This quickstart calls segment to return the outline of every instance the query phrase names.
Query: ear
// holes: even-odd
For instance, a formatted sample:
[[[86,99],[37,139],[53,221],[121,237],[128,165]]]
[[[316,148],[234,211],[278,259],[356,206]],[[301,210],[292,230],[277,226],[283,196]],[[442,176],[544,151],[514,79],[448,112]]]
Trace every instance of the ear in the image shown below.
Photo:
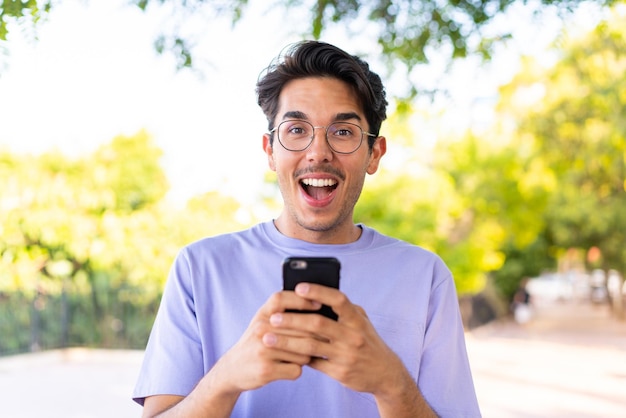
[[[367,169],[367,173],[371,175],[375,173],[378,169],[380,161],[382,157],[386,152],[386,138],[380,135],[376,140],[372,148],[370,155],[370,160]]]
[[[263,137],[263,149],[266,154],[267,155],[269,168],[273,171],[276,171],[273,152],[273,148],[270,142],[270,134],[264,134]]]

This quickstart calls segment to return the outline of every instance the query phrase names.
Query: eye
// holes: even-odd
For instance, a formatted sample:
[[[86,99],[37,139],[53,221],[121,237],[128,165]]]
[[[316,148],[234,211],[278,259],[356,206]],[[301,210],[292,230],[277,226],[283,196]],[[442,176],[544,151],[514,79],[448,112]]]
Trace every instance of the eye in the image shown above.
[[[284,137],[290,137],[294,138],[305,137],[309,136],[309,133],[311,129],[306,122],[296,121],[286,121],[281,124],[280,134]]]
[[[335,123],[329,126],[329,133],[334,137],[342,139],[349,139],[358,136],[359,127],[355,125],[348,123]]]
[[[291,134],[294,134],[299,135],[304,133],[306,131],[300,126],[291,126],[288,132]]]

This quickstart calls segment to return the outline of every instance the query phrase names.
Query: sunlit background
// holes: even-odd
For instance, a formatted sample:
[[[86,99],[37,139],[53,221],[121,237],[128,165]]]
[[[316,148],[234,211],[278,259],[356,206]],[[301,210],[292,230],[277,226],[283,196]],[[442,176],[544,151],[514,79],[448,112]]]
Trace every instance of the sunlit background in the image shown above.
[[[268,124],[256,103],[255,84],[260,73],[284,47],[303,38],[308,10],[252,2],[235,25],[230,15],[196,14],[185,19],[182,31],[193,40],[194,68],[178,68],[175,54],[155,52],[154,43],[161,30],[172,23],[172,9],[152,6],[145,12],[123,0],[59,2],[35,28],[11,22],[7,42],[0,43],[0,400],[0,417],[32,417],[42,415],[65,417],[138,416],[141,410],[130,402],[130,393],[170,263],[180,247],[196,239],[245,227],[277,215],[281,202],[260,143]],[[454,273],[467,332],[469,352],[484,417],[626,417],[626,323],[624,319],[626,252],[626,154],[625,7],[619,3],[611,9],[584,2],[563,21],[549,8],[537,20],[530,7],[517,4],[491,24],[487,34],[509,27],[514,37],[498,46],[492,59],[484,63],[475,56],[456,60],[449,69],[443,52],[430,51],[430,62],[409,73],[400,61],[389,65],[366,21],[335,25],[324,30],[321,39],[365,58],[386,82],[390,106],[381,134],[388,138],[389,149],[379,173],[369,179],[356,211],[357,220],[440,253]],[[527,282],[532,302],[528,311],[513,310],[517,289]],[[419,93],[410,101],[403,100],[415,85]],[[40,403],[24,402],[36,393]],[[106,398],[107,407],[92,407]],[[82,383],[88,377],[94,388]]]

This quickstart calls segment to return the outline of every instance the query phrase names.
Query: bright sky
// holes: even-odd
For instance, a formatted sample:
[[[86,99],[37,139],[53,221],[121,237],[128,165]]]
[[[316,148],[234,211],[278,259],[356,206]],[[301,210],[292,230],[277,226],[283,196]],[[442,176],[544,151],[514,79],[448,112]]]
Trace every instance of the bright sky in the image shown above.
[[[251,192],[260,186],[266,169],[266,161],[261,146],[261,136],[266,128],[266,121],[256,103],[254,88],[259,72],[288,44],[300,39],[285,26],[283,11],[249,10],[244,19],[232,29],[229,19],[203,21],[205,36],[199,40],[198,58],[204,71],[204,79],[187,71],[177,72],[170,56],[156,56],[152,44],[167,15],[162,12],[143,13],[135,7],[124,6],[128,0],[113,0],[85,2],[66,0],[51,13],[49,21],[39,27],[38,41],[27,41],[20,29],[14,27],[7,57],[0,57],[0,144],[16,152],[42,152],[56,148],[74,157],[89,152],[120,134],[131,135],[145,128],[164,151],[163,165],[172,186],[172,198],[180,200],[214,189],[233,194],[244,201],[253,197]],[[496,86],[512,75],[516,62],[503,54],[500,60],[500,71],[477,81],[475,68],[466,68],[449,81],[455,91],[463,107],[486,97],[494,97]],[[354,53],[363,53],[370,41],[362,37],[341,42],[341,35],[329,33],[326,40]],[[378,63],[370,62],[376,71]]]
[[[11,39],[9,56],[0,77],[0,143],[17,152],[37,152],[56,148],[73,156],[89,152],[120,134],[131,135],[145,128],[164,151],[163,163],[176,196],[183,198],[215,188],[251,190],[261,180],[265,168],[260,138],[267,124],[255,102],[254,88],[258,73],[283,46],[285,38],[279,39],[280,30],[274,29],[258,43],[248,29],[231,31],[227,20],[210,22],[203,45],[203,58],[209,60],[204,79],[185,71],[177,72],[170,57],[157,55],[151,47],[162,19],[154,13],[147,16],[135,7],[124,7],[125,0],[90,1],[88,7],[77,1],[67,1],[52,12],[48,22],[40,27],[38,42],[29,42],[20,37]]]

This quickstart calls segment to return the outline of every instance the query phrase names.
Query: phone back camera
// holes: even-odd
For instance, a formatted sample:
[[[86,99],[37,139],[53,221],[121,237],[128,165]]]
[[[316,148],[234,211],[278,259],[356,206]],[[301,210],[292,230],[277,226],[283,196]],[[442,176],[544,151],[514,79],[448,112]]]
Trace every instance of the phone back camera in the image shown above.
[[[304,260],[291,260],[290,262],[290,266],[292,269],[299,270],[303,270],[307,269],[307,262]]]

